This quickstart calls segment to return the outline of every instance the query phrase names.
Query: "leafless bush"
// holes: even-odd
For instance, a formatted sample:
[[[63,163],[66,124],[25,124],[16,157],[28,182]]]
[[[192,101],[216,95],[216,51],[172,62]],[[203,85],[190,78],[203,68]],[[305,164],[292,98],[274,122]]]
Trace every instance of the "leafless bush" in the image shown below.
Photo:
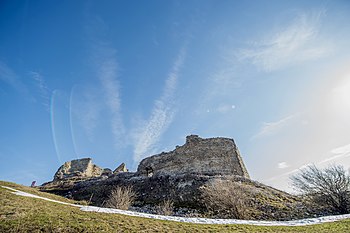
[[[156,209],[157,214],[164,215],[173,215],[174,211],[174,205],[173,201],[169,200],[165,200],[161,202],[160,202]]]
[[[302,170],[298,174],[291,176],[292,184],[295,189],[306,195],[310,197],[317,203],[327,207],[331,209],[337,213],[344,214],[349,213],[350,209],[350,176],[345,170],[343,166],[339,166],[333,165],[323,169],[318,168],[314,165],[312,165]]]
[[[129,208],[135,200],[136,198],[136,194],[130,186],[123,187],[119,187],[120,186],[117,187],[111,191],[111,193],[108,198],[105,204],[105,206],[111,208],[115,208],[125,210],[129,209]]]
[[[243,189],[241,185],[231,181],[215,181],[217,182],[210,183],[206,185],[201,187],[202,195],[202,199],[209,213],[218,217],[229,218],[243,219],[247,218],[248,214],[247,210],[248,204],[248,200]]]

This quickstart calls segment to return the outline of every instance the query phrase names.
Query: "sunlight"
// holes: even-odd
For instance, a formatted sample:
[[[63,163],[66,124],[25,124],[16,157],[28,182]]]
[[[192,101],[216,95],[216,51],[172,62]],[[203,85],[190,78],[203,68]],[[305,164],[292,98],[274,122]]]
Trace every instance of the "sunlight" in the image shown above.
[[[345,74],[336,85],[331,91],[330,95],[331,107],[332,112],[337,118],[344,119],[349,119],[350,115],[350,75],[349,72],[346,76]]]

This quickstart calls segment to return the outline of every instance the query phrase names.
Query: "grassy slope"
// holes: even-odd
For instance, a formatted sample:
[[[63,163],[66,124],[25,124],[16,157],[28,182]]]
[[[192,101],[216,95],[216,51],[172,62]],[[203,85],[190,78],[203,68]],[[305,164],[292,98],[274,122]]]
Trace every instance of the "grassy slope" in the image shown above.
[[[80,211],[79,208],[73,207],[32,198],[14,195],[6,189],[0,188],[0,232],[350,232],[350,220],[303,227],[267,227],[243,225],[212,225],[192,224],[133,217],[115,214],[109,214],[86,212]],[[22,186],[7,182],[0,181],[0,185],[12,187],[20,190],[61,201],[73,202],[64,198],[49,194],[39,192],[35,189]]]

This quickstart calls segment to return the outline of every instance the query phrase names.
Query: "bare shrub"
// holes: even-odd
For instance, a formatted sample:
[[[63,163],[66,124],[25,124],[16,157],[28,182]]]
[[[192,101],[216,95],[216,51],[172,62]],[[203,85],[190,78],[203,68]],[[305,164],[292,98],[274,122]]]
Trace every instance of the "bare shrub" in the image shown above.
[[[202,199],[206,207],[210,214],[218,217],[229,218],[244,219],[248,217],[247,206],[248,208],[248,199],[245,194],[244,190],[241,185],[231,181],[218,181],[207,184],[201,187]]]
[[[156,209],[157,214],[162,215],[173,215],[174,211],[174,205],[173,201],[169,200],[165,200],[161,202],[160,202]]]
[[[299,172],[298,174],[291,176],[292,184],[295,189],[308,196],[312,198],[316,203],[324,206],[331,209],[336,213],[345,214],[350,212],[350,176],[345,170],[343,166],[339,166],[333,165],[328,167],[324,169],[317,168],[314,164],[304,169]]]
[[[105,204],[106,207],[111,208],[115,208],[125,210],[130,209],[128,208],[132,205],[136,198],[136,194],[131,187],[132,186],[121,187],[119,186],[117,187],[111,191],[111,193],[108,198]]]

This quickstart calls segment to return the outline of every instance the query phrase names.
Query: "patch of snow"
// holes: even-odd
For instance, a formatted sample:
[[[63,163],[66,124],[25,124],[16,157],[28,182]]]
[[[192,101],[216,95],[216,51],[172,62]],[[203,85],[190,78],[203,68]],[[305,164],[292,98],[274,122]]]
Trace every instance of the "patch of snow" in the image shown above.
[[[0,186],[6,189],[8,189],[12,191],[13,191],[14,194],[21,196],[31,197],[33,198],[42,199],[48,201],[57,203],[67,205],[78,207],[82,207],[82,205],[78,205],[64,202],[51,199],[43,197],[36,195],[21,191],[5,186]]]
[[[131,216],[163,220],[181,222],[201,224],[243,224],[263,226],[302,226],[318,224],[337,221],[350,218],[350,214],[329,216],[296,220],[286,221],[265,221],[249,220],[227,219],[220,219],[198,218],[191,218],[172,216],[167,216],[136,212],[116,209],[99,207],[93,206],[85,206],[73,204],[68,203],[54,200],[48,198],[42,197],[24,192],[5,186],[0,186],[10,190],[17,195],[29,197],[42,199],[44,200],[62,204],[78,207],[83,211],[104,213],[119,214]]]
[[[244,224],[264,226],[300,226],[317,224],[336,221],[344,219],[350,218],[350,214],[330,216],[315,218],[287,221],[265,221],[249,220],[227,219],[220,219],[198,218],[191,218],[172,216],[168,216],[158,215],[128,211],[116,209],[106,208],[91,206],[82,206],[81,210],[85,211],[105,213],[109,213],[120,214],[139,217],[150,218],[162,220],[191,223],[204,224]]]

